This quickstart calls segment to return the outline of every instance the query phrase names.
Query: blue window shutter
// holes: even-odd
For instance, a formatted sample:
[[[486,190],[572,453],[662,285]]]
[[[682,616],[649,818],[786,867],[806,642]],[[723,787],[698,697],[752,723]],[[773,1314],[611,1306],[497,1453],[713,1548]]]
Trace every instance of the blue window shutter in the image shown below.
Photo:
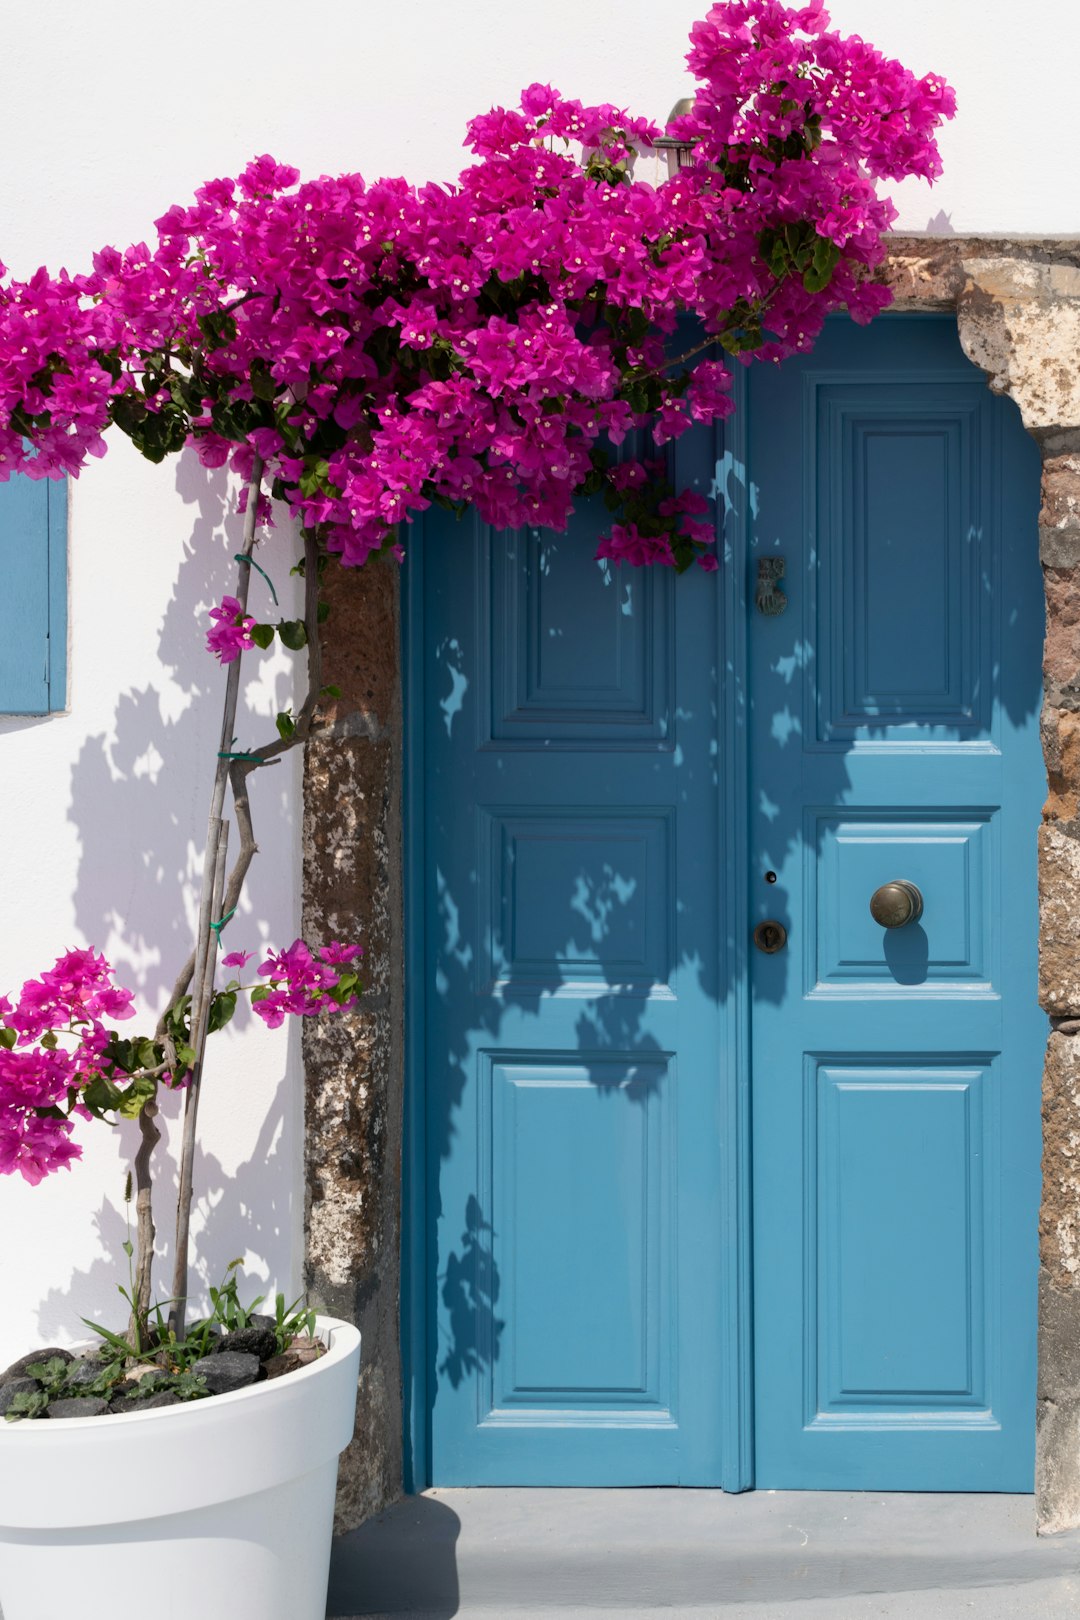
[[[0,485],[0,714],[43,714],[66,707],[67,581],[67,483],[17,477]]]

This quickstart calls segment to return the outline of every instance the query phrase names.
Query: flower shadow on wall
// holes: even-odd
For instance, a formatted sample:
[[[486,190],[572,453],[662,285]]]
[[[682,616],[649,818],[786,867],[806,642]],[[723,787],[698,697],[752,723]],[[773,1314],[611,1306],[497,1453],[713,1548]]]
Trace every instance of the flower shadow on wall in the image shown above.
[[[289,1090],[280,1079],[272,1091],[251,1097],[251,1110],[261,1115],[257,1139],[243,1162],[228,1167],[214,1152],[202,1151],[197,1162],[198,1191],[193,1220],[196,1232],[192,1299],[206,1299],[209,1286],[218,1284],[231,1257],[246,1257],[240,1283],[243,1300],[281,1288],[291,1300],[299,1291],[288,1274],[299,1216],[291,1175],[293,1157],[290,1140],[299,1123],[290,1117]],[[103,1254],[64,1283],[47,1291],[39,1309],[38,1328],[45,1342],[54,1342],[76,1330],[79,1316],[115,1330],[124,1309],[115,1288],[127,1278],[122,1246],[129,1233],[119,1206],[104,1196],[93,1219],[94,1234]],[[171,1222],[163,1219],[156,1250],[159,1275],[167,1278],[172,1268]],[[158,1179],[159,1206],[168,1213],[176,1200],[176,1173]],[[299,1031],[289,1028],[289,1064],[299,1061]],[[227,1069],[208,1073],[210,1090],[216,1077],[227,1080]],[[170,1141],[166,1129],[157,1151],[164,1158]],[[208,1125],[213,1129],[212,1109],[207,1109]]]
[[[202,646],[207,606],[228,587],[241,524],[225,472],[209,473],[190,454],[176,464],[176,489],[194,517],[162,619],[158,646],[163,680],[119,694],[111,731],[87,738],[72,768],[69,819],[79,832],[80,858],[73,905],[81,934],[104,947],[122,981],[156,1012],[164,1003],[193,937],[208,782],[218,744],[218,697],[226,676]],[[196,1179],[200,1194],[195,1222],[222,1204],[196,1268],[201,1283],[216,1282],[230,1258],[239,1253],[294,1297],[295,1235],[299,1220],[292,1178],[301,1105],[284,1072],[299,1063],[298,1039],[267,1036],[242,999],[234,1022],[249,1040],[266,1046],[265,1069],[253,1083],[250,1064],[230,1075],[229,1032],[212,1046],[205,1099],[207,1132],[249,1151],[233,1171],[213,1152],[206,1153]],[[264,860],[255,864],[240,911],[223,937],[224,950],[293,938],[292,886],[279,880],[295,860],[296,828],[292,816],[293,760],[261,774],[252,788]],[[81,1314],[100,1316],[123,1273],[124,1216],[117,1203],[105,1197],[96,1216],[97,1237],[106,1254],[48,1298],[41,1310],[42,1329],[61,1330],[64,1292],[73,1293]],[[182,1096],[161,1092],[158,1216],[158,1275],[163,1278],[175,1184],[167,1166],[176,1157]],[[251,690],[238,718],[241,746],[273,735],[273,714],[291,702],[290,671],[283,665]],[[290,525],[270,533],[260,550],[284,604],[288,603],[297,542]],[[120,1124],[126,1161],[134,1149],[138,1127]],[[118,1196],[124,1174],[118,1164],[115,1190]]]

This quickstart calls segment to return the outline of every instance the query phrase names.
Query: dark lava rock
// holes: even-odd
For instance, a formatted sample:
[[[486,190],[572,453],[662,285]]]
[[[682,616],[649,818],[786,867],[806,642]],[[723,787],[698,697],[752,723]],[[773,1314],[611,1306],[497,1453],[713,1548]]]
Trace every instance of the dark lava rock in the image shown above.
[[[45,1416],[54,1419],[80,1418],[98,1416],[107,1413],[109,1404],[105,1399],[98,1397],[75,1397],[51,1401],[45,1410]]]
[[[76,1389],[91,1385],[105,1370],[107,1363],[94,1359],[76,1359],[69,1365],[65,1378],[66,1387]]]
[[[161,1391],[142,1398],[128,1399],[114,1396],[109,1405],[110,1415],[120,1415],[157,1409],[182,1404],[179,1396],[171,1391]]]
[[[193,1363],[190,1369],[193,1375],[204,1377],[209,1394],[215,1395],[227,1393],[246,1387],[259,1379],[261,1372],[259,1358],[253,1354],[239,1351],[224,1351],[203,1357]]]
[[[31,1394],[39,1391],[40,1385],[36,1380],[26,1377],[18,1377],[8,1380],[0,1386],[0,1415],[4,1414],[9,1410],[16,1395],[21,1394]]]
[[[271,1328],[254,1325],[224,1335],[216,1353],[241,1352],[254,1355],[259,1361],[264,1361],[275,1354],[277,1349],[276,1335]]]
[[[50,1347],[29,1353],[10,1365],[0,1376],[0,1385],[23,1375],[28,1366],[54,1358],[59,1358],[67,1364],[74,1359],[70,1351],[54,1347]]]
[[[144,1398],[133,1400],[129,1405],[135,1410],[142,1411],[161,1408],[183,1404],[180,1396],[173,1391],[165,1390],[150,1395]]]

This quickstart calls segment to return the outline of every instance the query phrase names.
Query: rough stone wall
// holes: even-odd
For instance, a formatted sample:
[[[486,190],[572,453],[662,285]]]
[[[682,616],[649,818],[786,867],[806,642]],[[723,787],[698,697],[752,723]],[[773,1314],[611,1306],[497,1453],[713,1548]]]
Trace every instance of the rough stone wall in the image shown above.
[[[1080,313],[1080,285],[1070,290],[1061,330],[1070,338],[1065,360],[1071,375],[1059,380],[1063,401],[1055,426],[1041,436],[1044,455],[1040,542],[1047,596],[1047,631],[1044,666],[1045,691],[1042,728],[1049,789],[1040,836],[1040,1002],[1051,1018],[1043,1093],[1043,1185],[1040,1232],[1039,1382],[1037,1428],[1037,1494],[1040,1528],[1047,1533],[1080,1526],[1080,376],[1080,345],[1073,340]]]
[[[349,1529],[400,1496],[402,1487],[402,1414],[399,1341],[400,1213],[403,1034],[401,799],[401,719],[397,564],[378,559],[361,570],[329,569],[324,593],[332,607],[324,631],[324,680],[342,689],[326,727],[308,742],[305,759],[303,851],[304,937],[313,943],[333,938],[362,941],[365,994],[359,1008],[332,1020],[305,1020],[303,1053],[305,1069],[306,1284],[313,1303],[360,1326],[362,1340],[357,1430],[339,1470],[337,1528]]]
[[[1080,242],[975,241],[907,239],[896,242],[886,273],[903,307],[957,309],[960,338],[969,357],[986,372],[992,389],[1014,399],[1043,456],[1040,542],[1047,606],[1042,733],[1048,789],[1039,836],[1039,999],[1050,1020],[1043,1084],[1043,1181],[1041,1210],[1036,1438],[1036,1502],[1039,1530],[1045,1534],[1080,1526]]]

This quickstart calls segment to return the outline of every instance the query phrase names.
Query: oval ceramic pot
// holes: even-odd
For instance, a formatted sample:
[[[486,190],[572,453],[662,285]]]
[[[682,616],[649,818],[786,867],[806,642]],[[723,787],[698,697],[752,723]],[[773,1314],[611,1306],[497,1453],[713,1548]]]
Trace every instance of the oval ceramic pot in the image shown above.
[[[148,1412],[95,1418],[0,1423],[0,1600],[4,1620],[109,1620],[143,1611],[161,1620],[324,1620],[338,1457],[353,1435],[360,1351],[360,1335],[351,1324],[319,1317],[318,1333],[329,1346],[325,1356],[298,1371],[225,1395]]]

